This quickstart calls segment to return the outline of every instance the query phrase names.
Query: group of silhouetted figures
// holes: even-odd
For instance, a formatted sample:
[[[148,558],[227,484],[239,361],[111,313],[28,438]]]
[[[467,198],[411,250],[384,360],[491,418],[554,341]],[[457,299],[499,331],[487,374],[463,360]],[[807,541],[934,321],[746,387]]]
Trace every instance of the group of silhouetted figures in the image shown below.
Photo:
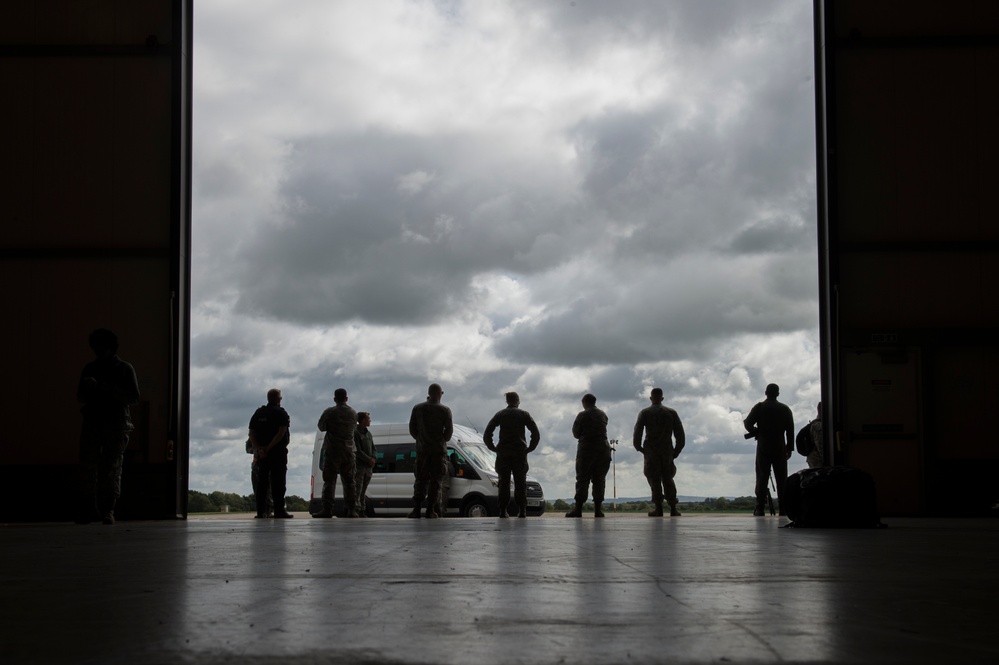
[[[115,504],[121,493],[122,462],[132,428],[129,407],[139,402],[139,390],[133,366],[118,357],[118,337],[107,329],[93,331],[88,340],[96,358],[84,367],[77,390],[83,418],[80,442],[80,476],[77,521],[83,523],[96,520],[113,525]],[[342,481],[344,504],[343,517],[365,516],[365,495],[376,461],[369,412],[358,412],[348,405],[347,391],[340,387],[333,392],[334,405],[324,410],[316,426],[325,433],[320,456],[323,482],[321,509],[313,517],[334,518],[334,497],[338,477]],[[416,444],[412,518],[437,518],[445,513],[449,462],[446,449],[453,433],[452,410],[441,402],[444,392],[439,383],[429,385],[427,399],[413,407],[408,429]],[[650,405],[639,412],[633,431],[633,447],[644,456],[643,470],[650,487],[653,507],[648,516],[678,516],[675,460],[685,447],[685,432],[677,411],[665,405],[662,388],[651,388]],[[267,403],[256,410],[250,420],[247,451],[253,454],[253,483],[258,517],[292,518],[285,505],[290,416],[281,406],[282,392],[275,387],[267,392]],[[500,518],[509,517],[511,476],[519,518],[527,516],[526,477],[529,469],[528,456],[540,443],[540,432],[531,414],[522,408],[517,392],[507,392],[506,405],[491,418],[482,436],[486,446],[496,454]],[[768,484],[773,475],[779,500],[787,475],[787,463],[796,445],[791,409],[777,400],[780,387],[771,383],[765,389],[765,400],[756,404],[745,419],[746,437],[757,440],[755,467],[755,515],[762,516],[769,495]],[[573,421],[572,434],[577,440],[574,505],[565,517],[579,518],[592,488],[594,517],[603,517],[606,477],[612,462],[611,444],[607,436],[608,415],[596,406],[597,398],[589,392],[581,397],[582,408]],[[800,434],[811,438],[808,467],[823,466],[821,403],[817,417]]]

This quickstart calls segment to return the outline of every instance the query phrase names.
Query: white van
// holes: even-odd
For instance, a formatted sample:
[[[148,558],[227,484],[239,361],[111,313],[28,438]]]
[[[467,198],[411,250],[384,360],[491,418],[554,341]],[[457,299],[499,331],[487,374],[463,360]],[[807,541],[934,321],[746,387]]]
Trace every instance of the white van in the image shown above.
[[[448,444],[448,455],[454,471],[450,479],[446,516],[486,517],[499,515],[498,476],[495,470],[495,454],[487,448],[478,433],[467,427],[454,424],[454,433]],[[380,424],[369,427],[375,445],[377,462],[366,494],[367,516],[404,516],[413,509],[412,502],[416,454],[415,441],[409,434],[408,424]],[[313,454],[311,490],[309,509],[313,514],[321,510],[322,475],[320,458],[324,436],[324,432],[317,432]],[[527,476],[527,513],[535,517],[545,512],[545,501],[542,486],[535,478]],[[338,515],[343,513],[342,484],[338,479],[334,511]],[[511,482],[511,513],[516,516],[517,509],[513,502],[513,490]]]

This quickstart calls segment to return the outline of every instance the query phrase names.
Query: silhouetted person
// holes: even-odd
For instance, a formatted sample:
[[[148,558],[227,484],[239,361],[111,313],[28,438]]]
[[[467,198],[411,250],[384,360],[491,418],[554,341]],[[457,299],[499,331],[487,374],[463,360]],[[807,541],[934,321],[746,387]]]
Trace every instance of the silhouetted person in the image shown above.
[[[806,456],[806,461],[809,468],[816,468],[826,466],[824,455],[823,430],[822,419],[822,403],[818,401],[816,418],[809,425],[809,434],[813,443],[813,450]]]
[[[278,388],[271,388],[267,394],[267,404],[258,408],[250,419],[249,428],[249,437],[258,466],[257,483],[254,487],[256,506],[256,518],[263,518],[267,516],[267,489],[270,487],[274,518],[292,518],[285,508],[288,447],[290,440],[290,417],[281,406],[282,394]]]
[[[447,445],[453,434],[453,423],[451,410],[440,402],[444,392],[440,385],[435,383],[429,386],[427,400],[413,407],[409,424],[409,431],[416,443],[416,461],[413,502],[415,506],[408,516],[412,518],[420,518],[421,504],[425,497],[427,503],[426,518],[436,518],[440,516],[437,510],[441,500],[441,490],[443,479],[447,472],[445,461]]]
[[[366,490],[370,482],[376,462],[376,453],[372,436],[369,430],[371,423],[370,412],[358,412],[357,425],[354,432],[355,460],[355,468],[356,515],[360,517],[366,517]]]
[[[514,484],[514,496],[518,509],[518,518],[526,518],[527,501],[526,476],[529,469],[528,454],[536,449],[540,439],[540,433],[534,420],[528,412],[519,408],[520,398],[516,392],[509,392],[505,395],[507,407],[494,415],[485,428],[483,439],[488,448],[497,453],[495,469],[499,477],[498,497],[499,501],[499,518],[508,518],[508,506],[510,502],[510,479],[512,473]],[[499,444],[493,445],[493,431],[499,427]],[[525,438],[525,429],[531,433],[530,446]]]
[[[763,517],[771,468],[772,468],[778,495],[779,514],[784,515],[784,506],[780,499],[787,476],[787,462],[794,449],[794,430],[792,413],[789,407],[777,401],[779,390],[778,384],[769,384],[765,390],[766,399],[753,407],[744,422],[747,432],[756,438],[757,444],[755,467],[756,477],[756,504],[753,515]]]
[[[80,442],[80,497],[76,510],[77,523],[87,523],[98,517],[104,524],[114,524],[114,507],[121,493],[121,478],[124,453],[133,429],[129,407],[139,402],[139,390],[134,367],[117,356],[119,344],[116,334],[106,329],[96,329],[89,335],[89,345],[96,357],[82,369],[78,390],[78,399],[81,404],[82,424]]]
[[[318,430],[325,432],[321,454],[323,483],[322,494],[322,510],[312,516],[318,518],[334,518],[334,503],[336,483],[338,474],[342,482],[344,503],[344,516],[350,518],[357,517],[355,434],[358,421],[358,414],[353,408],[347,405],[348,398],[347,391],[341,387],[334,391],[334,406],[325,409],[318,422]]]
[[[647,514],[651,517],[664,516],[663,501],[668,503],[670,516],[681,516],[677,508],[677,492],[674,480],[676,472],[675,459],[685,446],[685,434],[680,418],[675,410],[662,404],[664,398],[662,388],[652,388],[650,395],[651,405],[640,411],[634,428],[633,445],[644,457],[644,473],[650,485],[654,509]],[[645,434],[645,441],[643,446],[642,441],[643,429]]]
[[[259,477],[259,462],[253,450],[252,442],[247,438],[246,445],[246,452],[253,455],[251,463],[251,487],[257,488]],[[265,515],[269,517],[273,515],[273,502],[269,483],[266,487],[267,498],[266,496],[266,506]]]
[[[588,392],[581,400],[583,409],[576,417],[572,427],[572,434],[578,441],[575,465],[576,476],[574,506],[565,517],[581,517],[591,481],[595,517],[603,517],[602,504],[604,499],[606,475],[610,467],[612,459],[610,446],[607,436],[607,427],[608,419],[605,413],[596,407],[596,397]]]

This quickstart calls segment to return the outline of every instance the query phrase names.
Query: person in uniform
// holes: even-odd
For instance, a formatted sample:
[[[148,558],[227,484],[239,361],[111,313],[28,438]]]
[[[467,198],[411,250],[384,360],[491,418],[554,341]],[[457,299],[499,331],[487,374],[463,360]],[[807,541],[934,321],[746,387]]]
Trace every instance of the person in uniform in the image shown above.
[[[765,390],[766,400],[755,405],[743,423],[749,435],[756,438],[757,443],[755,467],[756,481],[755,489],[756,501],[754,516],[763,516],[769,478],[772,469],[777,490],[780,515],[784,515],[784,505],[779,501],[787,475],[787,462],[794,449],[794,429],[792,412],[789,407],[777,400],[780,387],[776,384],[768,384]]]
[[[594,517],[603,518],[602,504],[604,497],[606,475],[610,467],[612,459],[610,446],[607,436],[607,427],[608,419],[605,413],[596,406],[596,397],[588,393],[582,397],[583,412],[578,413],[572,426],[572,434],[578,441],[575,463],[576,476],[574,506],[570,511],[566,513],[566,517],[577,518],[582,516],[582,510],[588,495],[590,483],[592,482],[592,494],[594,502]]]
[[[680,454],[685,444],[685,434],[680,418],[675,410],[662,404],[664,398],[662,388],[652,388],[649,398],[652,404],[640,411],[634,428],[633,445],[644,457],[644,473],[650,485],[654,509],[647,514],[651,517],[664,516],[663,501],[668,503],[670,516],[680,516],[677,506],[677,492],[674,479],[676,472],[675,458]],[[644,446],[642,442],[643,430],[645,435]]]
[[[258,484],[260,471],[259,470],[260,462],[254,454],[251,463],[251,487],[256,488]],[[273,502],[269,483],[266,487],[265,516],[270,517],[273,515]],[[247,452],[253,453],[251,445],[247,440],[247,447],[251,449]]]
[[[257,483],[254,487],[257,514],[257,518],[267,517],[267,490],[269,486],[273,505],[273,518],[292,518],[285,508],[288,449],[290,438],[290,417],[281,406],[282,394],[279,389],[273,388],[267,392],[267,404],[258,408],[250,419],[249,428],[249,437],[254,455],[258,463]]]
[[[114,509],[121,492],[121,480],[124,455],[133,428],[129,407],[139,402],[139,390],[134,367],[117,356],[119,342],[116,333],[106,329],[96,329],[89,335],[89,345],[95,356],[94,360],[86,364],[81,373],[77,396],[81,406],[82,424],[80,440],[80,473],[79,488],[80,496],[76,509],[76,523],[88,523],[96,518],[107,524],[114,524]]]
[[[354,431],[355,463],[356,470],[355,474],[356,512],[357,517],[366,517],[366,491],[372,477],[373,469],[376,463],[376,453],[371,433],[368,429],[371,424],[370,412],[358,412],[357,426]]]
[[[437,518],[441,515],[437,512],[441,499],[441,489],[446,470],[445,460],[447,445],[453,434],[453,423],[451,409],[440,402],[444,391],[439,384],[434,383],[429,386],[427,400],[413,407],[409,424],[409,431],[416,443],[416,461],[413,502],[415,506],[408,516],[419,519],[422,501],[426,498],[426,518]]]
[[[355,480],[356,473],[355,450],[355,431],[358,421],[358,413],[347,404],[348,399],[347,390],[338,387],[334,392],[334,406],[325,409],[318,421],[318,430],[325,432],[324,442],[320,453],[323,479],[322,499],[322,509],[312,516],[316,518],[333,518],[336,483],[338,474],[342,482],[344,503],[344,517],[352,518],[356,517],[357,502]]]
[[[540,433],[534,420],[528,412],[519,408],[520,398],[516,392],[505,393],[507,407],[494,415],[487,425],[483,437],[486,446],[497,454],[495,468],[499,478],[499,518],[508,518],[508,508],[510,501],[510,477],[513,476],[515,501],[518,508],[518,518],[526,518],[527,504],[526,477],[529,467],[527,455],[536,449],[540,439]],[[493,445],[493,431],[499,427],[499,444]],[[525,440],[525,429],[531,433],[530,444]]]
[[[808,468],[817,468],[825,466],[822,415],[822,402],[817,402],[817,414],[815,419],[809,423],[809,434],[813,443],[812,451],[807,455],[806,460]]]

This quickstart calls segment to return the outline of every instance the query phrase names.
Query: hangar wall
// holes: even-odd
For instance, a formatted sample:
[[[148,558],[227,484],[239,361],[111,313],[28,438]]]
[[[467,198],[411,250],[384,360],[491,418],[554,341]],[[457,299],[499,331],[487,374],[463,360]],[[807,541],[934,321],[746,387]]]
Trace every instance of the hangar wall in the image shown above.
[[[993,194],[999,168],[999,3],[975,0],[913,1],[820,0],[816,5],[819,130],[820,222],[824,402],[831,407],[834,428],[826,428],[838,461],[862,468],[876,476],[881,512],[888,515],[989,515],[999,499],[999,442],[993,409],[999,401],[999,199]]]
[[[142,401],[132,409],[136,428],[126,453],[123,496],[116,511],[121,517],[172,518],[186,511],[188,283],[190,124],[190,3],[176,0],[25,0],[5,4],[0,13],[0,87],[5,101],[0,107],[0,198],[4,232],[0,238],[0,280],[5,290],[5,322],[0,331],[7,358],[0,394],[9,414],[0,430],[0,518],[7,520],[69,520],[76,483],[80,419],[76,388],[82,366],[93,357],[86,342],[90,331],[101,326],[114,330],[121,340],[120,356],[136,366]]]

